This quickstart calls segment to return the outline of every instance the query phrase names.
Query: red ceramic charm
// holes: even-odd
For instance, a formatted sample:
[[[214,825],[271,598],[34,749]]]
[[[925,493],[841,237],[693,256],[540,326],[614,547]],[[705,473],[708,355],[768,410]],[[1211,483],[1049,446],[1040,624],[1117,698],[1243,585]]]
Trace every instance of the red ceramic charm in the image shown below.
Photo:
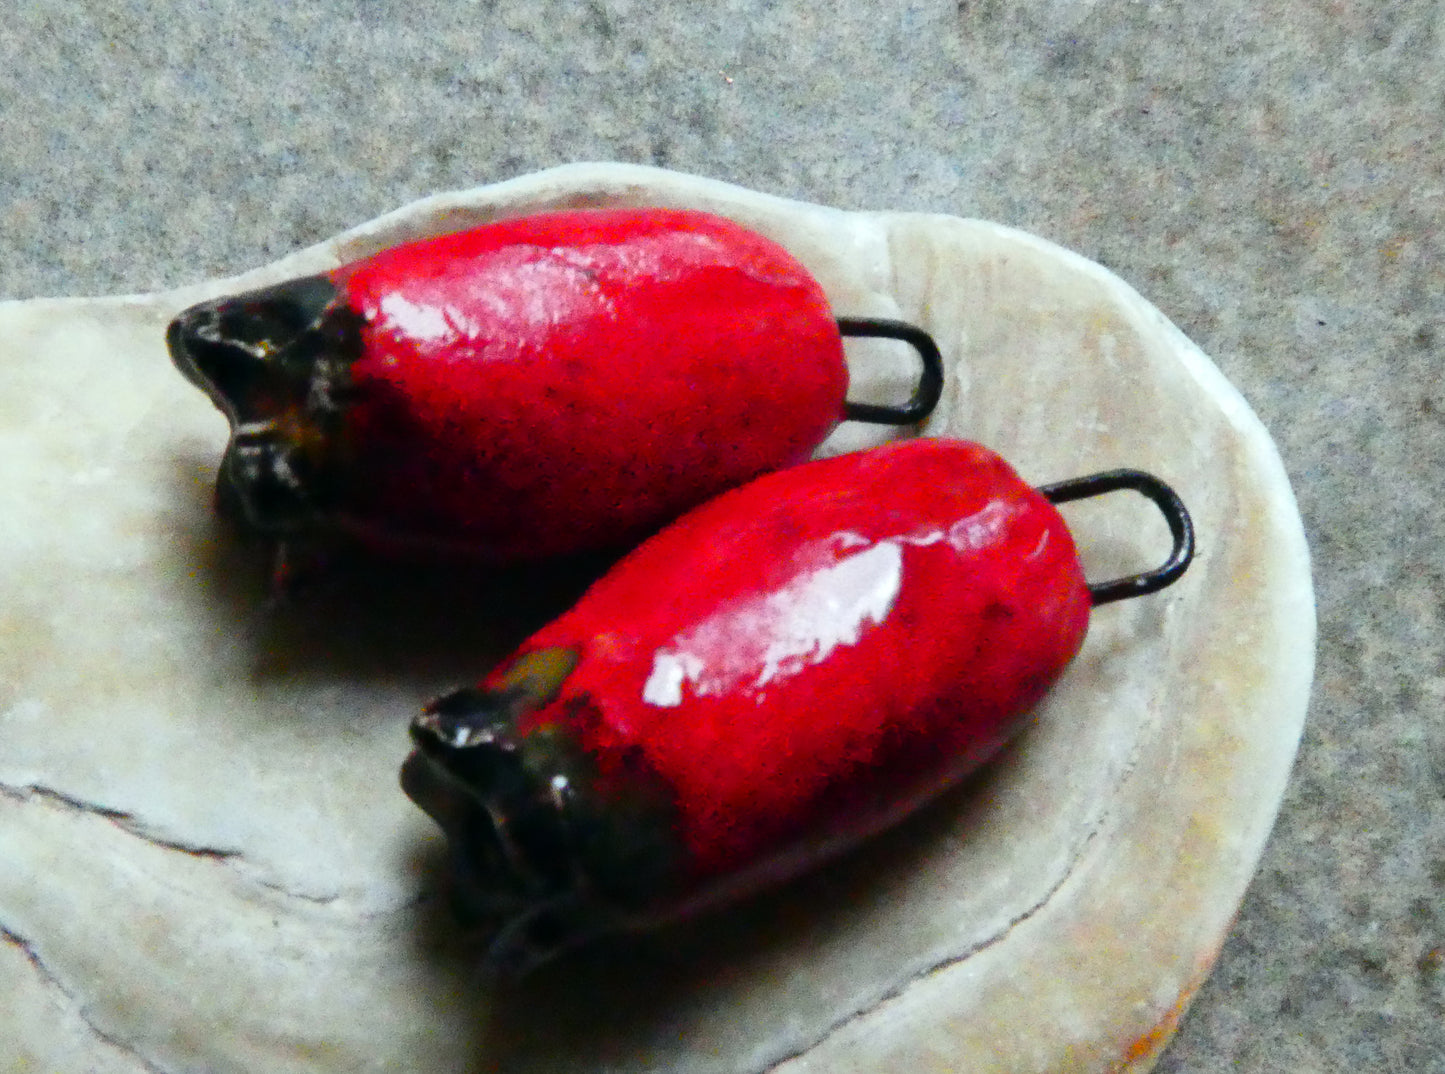
[[[479,686],[438,700],[412,727],[418,748],[404,769],[403,786],[446,828],[460,859],[462,897],[471,913],[506,923],[494,949],[500,962],[522,965],[586,933],[674,916],[779,879],[890,824],[986,761],[1003,744],[1081,647],[1092,601],[1068,530],[1055,508],[993,452],[962,441],[916,440],[773,473],[694,510],[643,544]]]
[[[225,411],[234,428],[219,480],[220,497],[250,528],[285,539],[340,532],[386,550],[458,552],[498,562],[535,559],[597,546],[622,546],[725,488],[805,459],[845,415],[848,378],[839,326],[818,283],[782,247],[725,219],[697,211],[631,209],[563,212],[510,220],[394,248],[332,272],[188,309],[172,323],[167,340],[178,367]],[[862,334],[881,334],[875,322],[862,322]]]

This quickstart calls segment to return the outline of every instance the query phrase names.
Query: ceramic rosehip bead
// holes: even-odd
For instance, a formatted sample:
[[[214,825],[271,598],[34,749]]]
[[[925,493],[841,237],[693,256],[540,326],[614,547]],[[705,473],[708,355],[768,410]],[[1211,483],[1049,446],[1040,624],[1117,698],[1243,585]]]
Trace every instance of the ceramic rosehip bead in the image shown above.
[[[287,542],[342,535],[380,551],[426,555],[454,553],[494,562],[534,560],[596,547],[624,547],[699,502],[756,476],[804,460],[844,417],[900,423],[921,420],[937,401],[941,375],[937,350],[925,334],[895,322],[836,320],[819,285],[784,248],[723,218],[692,210],[632,209],[562,212],[515,219],[399,246],[324,274],[193,307],[174,320],[167,338],[175,363],[229,417],[234,431],[217,480],[220,502],[248,528]],[[926,363],[918,394],[906,408],[848,404],[844,334],[891,335],[915,346]]]
[[[417,748],[403,769],[403,787],[447,830],[458,866],[458,895],[467,915],[499,926],[492,957],[500,966],[525,967],[596,932],[637,927],[690,913],[788,877],[888,826],[986,762],[1018,728],[1082,645],[1092,605],[1161,588],[1183,572],[1193,546],[1187,515],[1172,492],[1149,476],[1123,470],[1041,490],[1028,487],[1000,457],[963,441],[915,440],[772,473],[690,512],[639,547],[480,684],[436,701],[412,726]],[[1117,488],[1136,488],[1158,501],[1176,536],[1171,560],[1154,572],[1094,587],[1087,585],[1067,526],[1051,503]]]

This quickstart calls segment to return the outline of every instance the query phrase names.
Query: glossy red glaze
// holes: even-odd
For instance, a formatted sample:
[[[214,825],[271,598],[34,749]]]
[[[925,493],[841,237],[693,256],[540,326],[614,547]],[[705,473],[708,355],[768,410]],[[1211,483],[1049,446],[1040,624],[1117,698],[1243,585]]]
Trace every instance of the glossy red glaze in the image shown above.
[[[997,750],[1076,653],[1085,634],[1091,601],[1069,532],[1056,510],[995,454],[968,442],[924,439],[803,465],[730,492],[681,518],[624,559],[568,612],[529,640],[521,651],[574,646],[582,656],[554,702],[522,719],[524,733],[556,721],[568,726],[620,795],[639,755],[671,786],[690,872],[696,878],[732,873],[830,841],[845,842],[882,827],[981,763]]]
[[[842,417],[847,381],[841,338],[821,287],[777,244],[718,217],[698,212],[649,209],[566,212],[527,217],[391,249],[332,273],[348,305],[365,319],[363,356],[350,369],[358,392],[346,419],[353,475],[345,522],[363,533],[436,539],[500,560],[530,559],[632,539],[722,490],[807,457]]]

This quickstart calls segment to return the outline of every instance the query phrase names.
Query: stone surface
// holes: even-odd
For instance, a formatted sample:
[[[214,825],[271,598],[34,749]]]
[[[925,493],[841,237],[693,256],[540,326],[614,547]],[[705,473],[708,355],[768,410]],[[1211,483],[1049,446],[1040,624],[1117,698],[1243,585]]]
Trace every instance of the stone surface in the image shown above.
[[[10,866],[0,890],[0,929],[30,969],[7,979],[8,1009],[28,1013],[45,997],[69,1007],[80,1060],[59,1052],[48,1023],[23,1022],[14,1057],[78,1072],[118,1051],[146,1068],[208,1071],[459,1070],[476,1061],[515,1071],[916,1070],[928,1055],[959,1069],[1029,1072],[1147,1068],[1213,961],[1275,815],[1303,718],[1313,661],[1313,604],[1303,535],[1282,467],[1264,430],[1213,365],[1125,284],[1081,258],[999,225],[917,214],[856,214],[793,203],[655,169],[582,165],[417,204],[250,276],[148,298],[19,302],[0,306],[0,391],[13,407],[2,434],[15,474],[5,492],[6,634],[0,849]],[[926,434],[977,436],[1037,483],[1128,464],[1163,475],[1188,503],[1205,546],[1184,581],[1163,595],[1096,611],[1085,647],[1019,742],[978,780],[892,837],[784,892],[627,950],[563,960],[533,981],[494,993],[467,978],[468,947],[437,916],[438,836],[393,785],[408,713],[445,686],[474,679],[521,634],[497,580],[363,565],[327,595],[299,608],[264,608],[263,573],[213,515],[207,479],[225,441],[224,421],[165,360],[163,325],[189,302],[318,270],[407,239],[511,214],[578,205],[687,205],[725,213],[785,244],[819,279],[839,313],[901,317],[931,332],[945,356],[947,393]],[[1165,527],[1142,503],[1113,501],[1065,509],[1091,578],[1115,577],[1159,558]],[[895,344],[850,343],[851,399],[896,397],[911,360]],[[888,432],[845,426],[822,450],[857,447]]]
[[[1102,261],[1138,288],[1221,364],[1274,434],[1299,497],[1314,555],[1321,633],[1314,703],[1284,812],[1215,974],[1204,986],[1159,1069],[1176,1072],[1439,1068],[1445,1065],[1445,914],[1445,771],[1442,516],[1436,494],[1445,454],[1440,377],[1445,309],[1439,205],[1445,174],[1439,135],[1443,39],[1435,6],[1366,2],[1195,5],[1103,0],[818,5],[754,0],[708,6],[491,2],[110,4],[98,10],[41,0],[9,10],[0,26],[0,295],[11,297],[154,290],[254,267],[417,197],[585,158],[656,162],[811,201],[854,208],[919,209],[1002,220]],[[71,1007],[43,1001],[56,1018],[55,1055],[81,1026]]]

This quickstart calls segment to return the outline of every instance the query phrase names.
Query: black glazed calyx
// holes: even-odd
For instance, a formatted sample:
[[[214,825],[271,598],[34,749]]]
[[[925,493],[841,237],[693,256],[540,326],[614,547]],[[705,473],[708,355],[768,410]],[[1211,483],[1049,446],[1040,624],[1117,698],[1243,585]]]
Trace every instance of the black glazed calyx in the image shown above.
[[[313,276],[191,307],[177,316],[166,330],[172,361],[187,379],[201,388],[230,421],[231,436],[218,477],[219,500],[240,509],[235,512],[252,531],[273,535],[290,535],[322,525],[345,480],[337,464],[344,408],[354,395],[349,366],[362,354],[362,319],[341,301],[335,285],[324,276]]]

